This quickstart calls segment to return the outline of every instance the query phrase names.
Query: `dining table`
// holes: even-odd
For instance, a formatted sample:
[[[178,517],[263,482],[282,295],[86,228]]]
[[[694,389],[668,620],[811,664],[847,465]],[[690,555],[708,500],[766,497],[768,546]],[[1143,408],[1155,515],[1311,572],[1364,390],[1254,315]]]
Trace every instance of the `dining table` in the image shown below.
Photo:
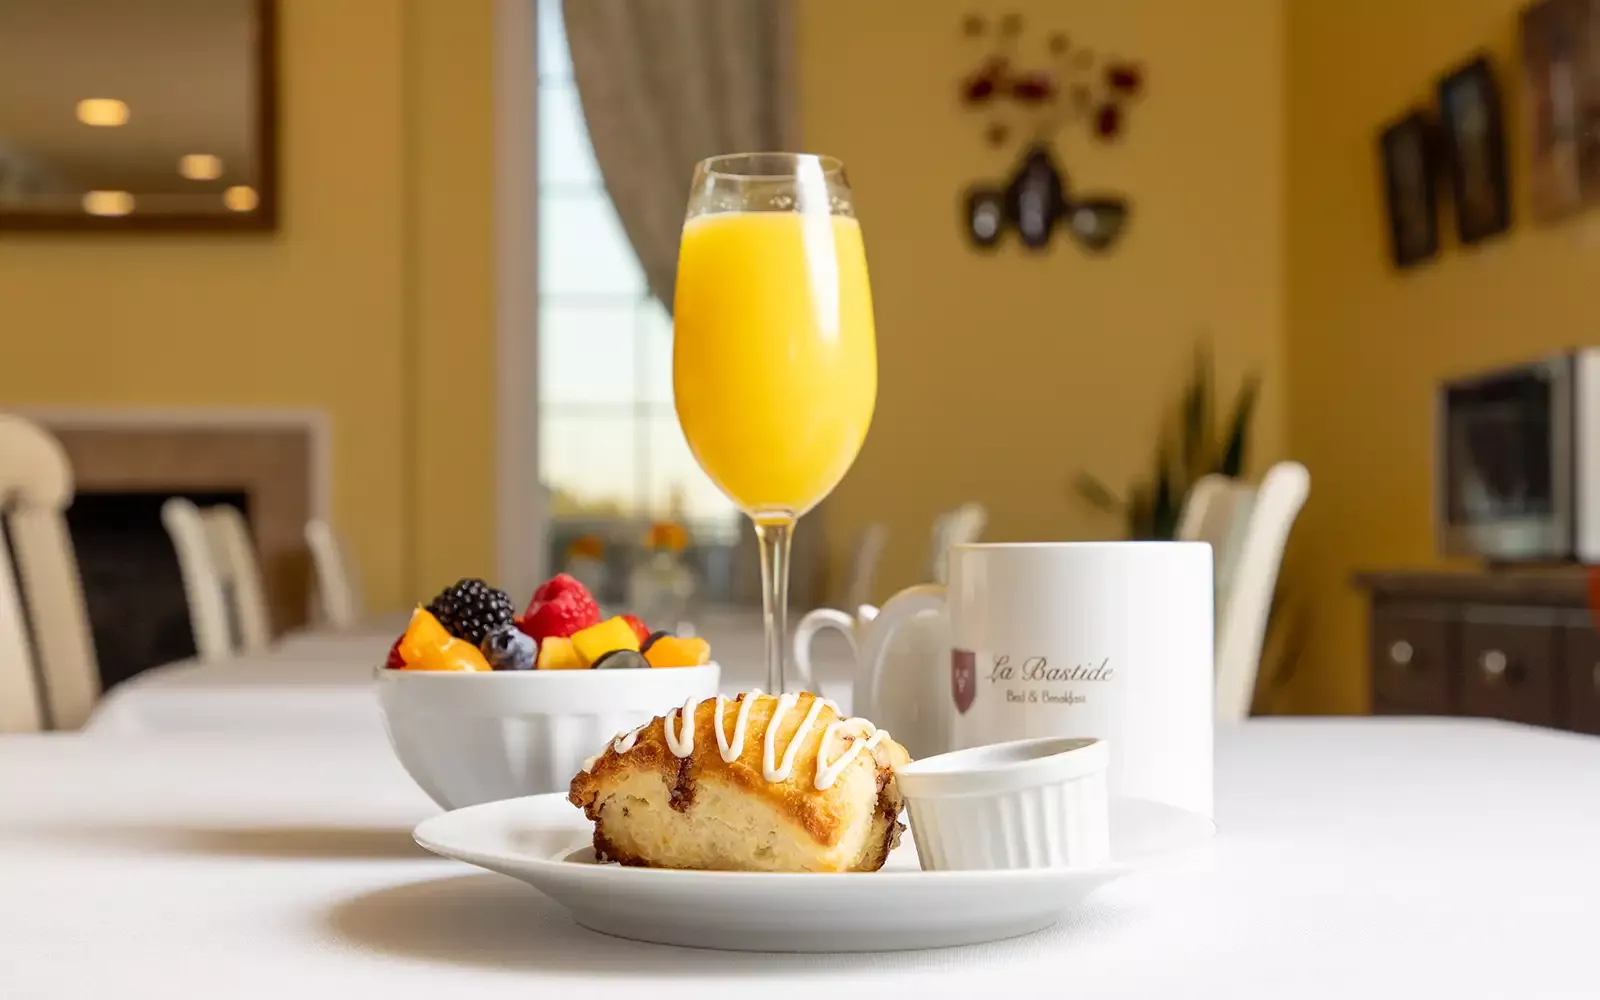
[[[167,664],[139,673],[105,693],[85,728],[90,733],[127,735],[169,732],[253,733],[267,731],[350,733],[383,733],[373,677],[405,623],[404,616],[388,616],[375,623],[344,630],[315,629],[288,634],[267,649],[209,661],[194,659]],[[698,613],[688,627],[708,640],[721,670],[721,688],[730,694],[766,685],[763,620],[758,608],[711,608]],[[814,640],[812,662],[818,675],[813,688],[849,709],[856,662],[851,643],[836,631],[823,630]]]
[[[0,736],[0,998],[356,996],[404,998],[905,996],[1158,998],[1592,998],[1600,987],[1593,954],[1600,881],[1600,738],[1486,720],[1387,718],[1259,719],[1216,732],[1216,838],[1200,860],[1133,873],[1100,889],[1047,930],[991,944],[925,951],[854,954],[735,953],[674,948],[607,937],[577,926],[560,906],[523,883],[425,853],[411,840],[413,825],[438,812],[372,732],[293,731],[60,734]],[[841,920],[883,919],[866,909]]]

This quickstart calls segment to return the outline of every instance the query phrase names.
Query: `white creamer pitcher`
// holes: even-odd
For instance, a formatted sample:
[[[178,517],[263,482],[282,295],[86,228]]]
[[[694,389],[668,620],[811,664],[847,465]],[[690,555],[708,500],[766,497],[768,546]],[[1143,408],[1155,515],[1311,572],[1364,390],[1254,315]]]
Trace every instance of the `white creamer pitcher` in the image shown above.
[[[819,631],[834,630],[845,636],[855,655],[850,711],[885,729],[915,757],[931,756],[949,749],[948,698],[944,693],[949,667],[950,636],[948,616],[941,615],[943,587],[913,587],[899,595],[881,612],[873,605],[861,605],[855,615],[831,607],[812,610],[799,621],[794,634],[794,662],[801,678],[812,678],[811,646]]]

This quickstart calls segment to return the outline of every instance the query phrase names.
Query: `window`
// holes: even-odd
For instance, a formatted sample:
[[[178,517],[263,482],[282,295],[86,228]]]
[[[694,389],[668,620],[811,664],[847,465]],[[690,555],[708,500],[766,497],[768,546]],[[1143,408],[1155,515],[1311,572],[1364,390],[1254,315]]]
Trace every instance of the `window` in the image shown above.
[[[539,0],[538,107],[539,222],[539,401],[540,478],[551,492],[553,566],[564,564],[567,546],[576,534],[595,534],[627,548],[649,520],[674,516],[688,522],[696,546],[733,544],[740,524],[735,509],[699,469],[679,429],[672,401],[671,320],[664,307],[650,295],[641,269],[608,196],[595,161],[572,72],[558,0]],[[607,558],[610,565],[621,569],[627,562]]]

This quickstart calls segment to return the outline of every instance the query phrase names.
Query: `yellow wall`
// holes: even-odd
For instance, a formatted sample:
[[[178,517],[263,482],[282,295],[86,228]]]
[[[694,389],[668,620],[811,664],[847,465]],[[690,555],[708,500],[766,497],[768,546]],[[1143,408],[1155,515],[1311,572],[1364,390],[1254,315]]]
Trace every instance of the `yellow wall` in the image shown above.
[[[1527,154],[1513,53],[1519,0],[1462,0],[1433,4],[1343,0],[1338,3],[1289,3],[1289,439],[1291,450],[1313,471],[1313,492],[1296,533],[1289,572],[1319,610],[1313,642],[1289,707],[1307,711],[1363,711],[1367,705],[1364,604],[1348,582],[1355,569],[1421,567],[1436,563],[1431,516],[1431,406],[1438,377],[1532,357],[1569,345],[1596,342],[1592,297],[1597,217],[1541,228],[1527,219]],[[1484,45],[1492,51],[1507,102],[1513,188],[1513,229],[1507,236],[1474,248],[1458,247],[1447,215],[1443,254],[1436,262],[1400,273],[1389,265],[1375,140],[1378,128],[1413,103],[1430,102],[1435,78]]]
[[[277,406],[323,408],[333,418],[334,516],[358,555],[371,602],[396,607],[449,575],[489,570],[492,557],[492,454],[491,341],[489,3],[485,0],[285,0],[281,5],[283,219],[280,233],[267,236],[5,236],[0,242],[1,406]]]
[[[1119,485],[1146,472],[1164,411],[1173,406],[1199,335],[1213,336],[1222,387],[1231,393],[1244,369],[1261,370],[1268,386],[1257,424],[1257,464],[1280,453],[1282,442],[1283,197],[1282,18],[1277,0],[1205,4],[1174,0],[1121,4],[1027,0],[1007,5],[1040,31],[1061,28],[1077,43],[1136,59],[1147,68],[1148,95],[1133,108],[1126,137],[1114,147],[1094,144],[1082,126],[1061,141],[1062,156],[1079,190],[1114,189],[1134,199],[1129,231],[1113,255],[1093,260],[1069,245],[1037,257],[1011,246],[990,257],[967,248],[959,227],[960,199],[970,183],[1006,177],[1017,153],[992,149],[981,140],[984,118],[957,102],[958,81],[975,62],[976,47],[961,31],[963,16],[985,5],[949,0],[908,4],[815,0],[802,5],[800,62],[804,145],[845,159],[865,229],[875,297],[880,357],[878,408],[866,447],[827,509],[829,540],[836,568],[860,524],[874,518],[892,525],[879,583],[883,592],[917,581],[935,513],[974,498],[989,506],[991,539],[1070,539],[1113,535],[1117,522],[1086,510],[1067,490],[1071,475],[1086,468]]]

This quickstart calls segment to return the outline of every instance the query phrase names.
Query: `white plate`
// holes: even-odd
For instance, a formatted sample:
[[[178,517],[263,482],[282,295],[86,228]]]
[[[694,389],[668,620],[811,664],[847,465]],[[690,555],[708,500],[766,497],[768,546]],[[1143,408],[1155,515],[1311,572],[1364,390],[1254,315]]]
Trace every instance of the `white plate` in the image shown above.
[[[1210,823],[1198,820],[1158,846],[1148,843],[1115,854],[1113,863],[1098,868],[921,872],[909,834],[879,873],[804,874],[658,870],[597,863],[591,847],[592,825],[558,793],[488,803],[456,810],[425,821],[415,829],[415,840],[427,850],[525,881],[566,907],[581,926],[620,937],[672,945],[748,951],[813,952],[902,950],[979,943],[1028,933],[1053,925],[1095,889],[1169,851],[1210,838]]]

